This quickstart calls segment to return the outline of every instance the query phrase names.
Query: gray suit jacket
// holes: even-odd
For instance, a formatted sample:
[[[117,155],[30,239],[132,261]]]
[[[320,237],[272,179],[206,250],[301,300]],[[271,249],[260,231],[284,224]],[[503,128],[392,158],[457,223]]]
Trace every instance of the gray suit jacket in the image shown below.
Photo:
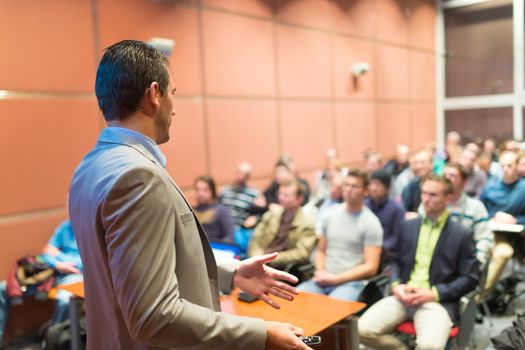
[[[245,318],[220,313],[219,280],[226,290],[231,289],[233,266],[217,268],[207,239],[190,206],[169,174],[144,144],[130,134],[115,134],[110,128],[102,131],[96,146],[79,165],[71,183],[69,204],[71,220],[84,265],[84,275],[88,349],[263,349],[266,337],[266,326],[262,320]]]

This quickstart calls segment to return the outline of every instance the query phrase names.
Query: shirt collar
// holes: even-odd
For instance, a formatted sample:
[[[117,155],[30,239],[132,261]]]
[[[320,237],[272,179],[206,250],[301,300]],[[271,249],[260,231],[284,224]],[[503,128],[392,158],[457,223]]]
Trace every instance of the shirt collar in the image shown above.
[[[422,221],[424,225],[428,225],[432,227],[439,228],[445,227],[444,226],[444,225],[449,215],[447,210],[444,210],[442,214],[440,215],[435,223],[430,220],[427,216],[426,213],[423,214]]]
[[[166,167],[167,160],[160,148],[152,139],[141,133],[127,128],[119,127],[108,127],[103,129],[99,137],[99,140],[105,142],[126,144],[132,146],[141,146],[145,149],[164,167]]]

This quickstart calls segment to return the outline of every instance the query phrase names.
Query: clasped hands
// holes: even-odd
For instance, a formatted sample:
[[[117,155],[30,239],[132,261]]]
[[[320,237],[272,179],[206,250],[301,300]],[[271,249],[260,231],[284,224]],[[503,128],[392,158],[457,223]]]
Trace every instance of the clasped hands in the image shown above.
[[[417,307],[427,302],[435,301],[435,296],[432,290],[427,288],[418,288],[406,285],[407,284],[397,284],[392,290],[395,297],[402,303],[406,306],[411,307]]]

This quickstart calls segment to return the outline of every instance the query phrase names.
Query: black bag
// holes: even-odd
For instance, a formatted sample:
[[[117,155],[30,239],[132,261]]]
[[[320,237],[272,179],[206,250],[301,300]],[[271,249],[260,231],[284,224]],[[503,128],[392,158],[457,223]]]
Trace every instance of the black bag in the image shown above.
[[[511,276],[500,281],[496,284],[492,293],[487,303],[492,314],[497,315],[507,315],[509,304],[514,300],[517,295],[517,285],[520,281],[517,277]]]
[[[69,319],[51,326],[47,330],[42,343],[42,348],[48,350],[68,350],[72,348],[71,343],[71,323]],[[80,343],[81,349],[86,349],[86,331],[85,318],[82,316],[79,320],[79,325]]]

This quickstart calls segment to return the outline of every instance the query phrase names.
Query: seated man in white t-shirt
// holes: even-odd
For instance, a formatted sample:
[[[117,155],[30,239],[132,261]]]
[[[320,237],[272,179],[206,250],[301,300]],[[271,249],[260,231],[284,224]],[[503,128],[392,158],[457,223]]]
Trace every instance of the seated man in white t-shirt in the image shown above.
[[[319,238],[315,264],[315,272],[312,279],[297,286],[301,291],[328,295],[335,298],[346,300],[356,300],[364,287],[363,280],[376,274],[380,263],[383,237],[383,230],[379,219],[364,205],[363,201],[367,194],[368,178],[367,173],[361,170],[355,169],[348,173],[343,185],[343,203],[332,207],[322,227],[321,235]]]

